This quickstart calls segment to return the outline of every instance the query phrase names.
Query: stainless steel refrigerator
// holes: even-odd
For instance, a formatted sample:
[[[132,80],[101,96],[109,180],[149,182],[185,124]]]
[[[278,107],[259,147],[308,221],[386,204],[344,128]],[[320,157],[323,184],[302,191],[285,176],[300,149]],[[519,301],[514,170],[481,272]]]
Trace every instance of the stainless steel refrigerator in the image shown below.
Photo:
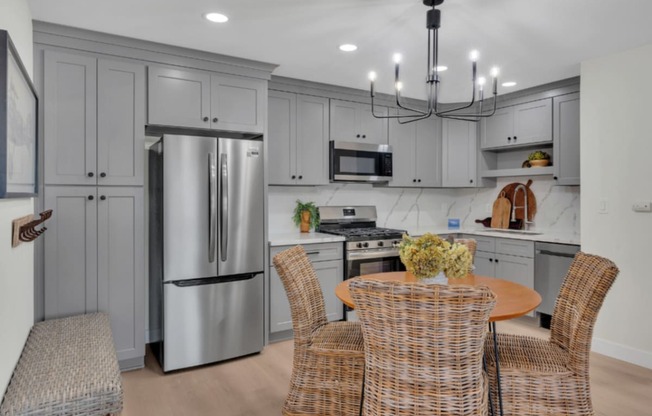
[[[228,359],[261,351],[263,346],[263,281],[264,231],[263,144],[261,140],[165,135],[150,150],[150,274],[150,298],[153,303],[149,310],[160,308],[162,341],[157,348],[159,360],[164,372]]]

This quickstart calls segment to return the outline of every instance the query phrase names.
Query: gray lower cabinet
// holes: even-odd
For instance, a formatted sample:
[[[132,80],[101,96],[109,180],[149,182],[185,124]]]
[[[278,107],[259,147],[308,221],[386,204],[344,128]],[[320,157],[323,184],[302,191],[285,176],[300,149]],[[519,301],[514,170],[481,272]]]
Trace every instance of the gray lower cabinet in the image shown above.
[[[113,187],[47,186],[45,190],[45,208],[54,209],[54,214],[49,223],[44,246],[45,318],[49,319],[99,311],[107,312],[110,316],[114,341],[118,358],[123,369],[142,366],[145,352],[144,315],[144,260],[144,222],[143,191],[142,187]]]
[[[481,149],[496,149],[512,147],[522,145],[529,145],[552,142],[552,98],[544,99],[506,107],[497,110],[494,116],[483,119],[481,123],[482,136]]]
[[[388,144],[388,120],[375,118],[372,113],[371,105],[367,104],[330,99],[330,140],[365,143]],[[374,106],[374,113],[377,115],[388,116],[388,108],[383,106]]]
[[[535,259],[496,253],[495,258],[495,276],[499,278],[518,283],[529,288],[534,289],[534,260]]]
[[[442,187],[475,187],[478,185],[477,180],[477,127],[476,123],[458,120],[444,119],[442,125],[442,145],[441,149],[442,173]]]
[[[554,121],[553,128],[553,166],[554,170],[553,177],[557,185],[580,185],[580,93],[574,93],[553,98]]]
[[[343,251],[343,243],[321,243],[304,245],[317,276],[323,293],[326,312],[329,321],[337,321],[343,319],[343,303],[335,296],[335,288],[343,279],[344,274]],[[292,318],[289,304],[283,284],[273,265],[270,265],[269,300],[269,324],[270,340],[275,341],[292,338]],[[270,248],[270,262],[275,254],[294,246],[278,246]]]
[[[265,80],[199,71],[163,67],[149,66],[148,71],[148,123],[154,125],[222,130],[239,132],[262,133],[265,126],[267,85]]]
[[[442,185],[440,156],[442,152],[441,122],[439,118],[435,117],[411,123],[401,124],[394,120],[390,120],[389,135],[389,143],[392,148],[393,156],[394,176],[387,186],[394,187],[438,187]]]
[[[474,264],[475,268],[473,273],[479,275],[491,277],[496,277],[495,272],[496,274],[494,262],[495,253],[476,251],[474,258]]]
[[[269,114],[268,129],[268,136],[269,184],[274,185],[325,185],[329,183],[328,166],[329,99],[271,90],[268,97],[268,110]]]
[[[123,61],[115,61],[52,51],[44,51],[44,179],[46,185],[108,185],[143,186],[143,176],[145,121],[145,66]]]

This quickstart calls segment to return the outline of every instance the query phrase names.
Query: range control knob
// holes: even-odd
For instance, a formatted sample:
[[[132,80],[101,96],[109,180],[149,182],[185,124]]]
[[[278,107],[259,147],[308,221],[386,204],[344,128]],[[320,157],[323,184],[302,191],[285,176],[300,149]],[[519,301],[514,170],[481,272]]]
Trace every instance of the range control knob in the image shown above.
[[[383,241],[379,241],[377,245],[379,246],[377,247],[382,247],[384,246],[384,242]]]
[[[356,246],[358,248],[362,248],[363,244],[362,246],[362,243],[357,243]]]
[[[363,247],[365,247],[365,248],[369,247],[369,243],[368,242],[364,242],[366,243],[363,243]]]
[[[393,247],[398,247],[400,245],[400,241],[394,241],[392,244]]]

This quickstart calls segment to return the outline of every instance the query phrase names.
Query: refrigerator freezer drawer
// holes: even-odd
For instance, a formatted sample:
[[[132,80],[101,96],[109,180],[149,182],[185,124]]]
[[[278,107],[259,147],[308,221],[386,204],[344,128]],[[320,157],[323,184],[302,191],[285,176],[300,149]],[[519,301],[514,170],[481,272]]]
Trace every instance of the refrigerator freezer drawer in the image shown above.
[[[263,273],[245,279],[218,283],[188,285],[178,286],[174,283],[164,283],[163,371],[168,371],[220,361],[261,351],[263,347]]]

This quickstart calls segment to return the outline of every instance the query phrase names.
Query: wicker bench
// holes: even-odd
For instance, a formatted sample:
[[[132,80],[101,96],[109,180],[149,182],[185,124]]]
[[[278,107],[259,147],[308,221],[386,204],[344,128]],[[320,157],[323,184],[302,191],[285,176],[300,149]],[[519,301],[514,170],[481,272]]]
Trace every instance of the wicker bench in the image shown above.
[[[37,415],[101,415],[118,414],[122,409],[123,396],[120,372],[117,360],[108,316],[103,313],[96,313],[46,321],[35,324],[27,340],[21,356],[13,374],[0,408],[0,416]]]

